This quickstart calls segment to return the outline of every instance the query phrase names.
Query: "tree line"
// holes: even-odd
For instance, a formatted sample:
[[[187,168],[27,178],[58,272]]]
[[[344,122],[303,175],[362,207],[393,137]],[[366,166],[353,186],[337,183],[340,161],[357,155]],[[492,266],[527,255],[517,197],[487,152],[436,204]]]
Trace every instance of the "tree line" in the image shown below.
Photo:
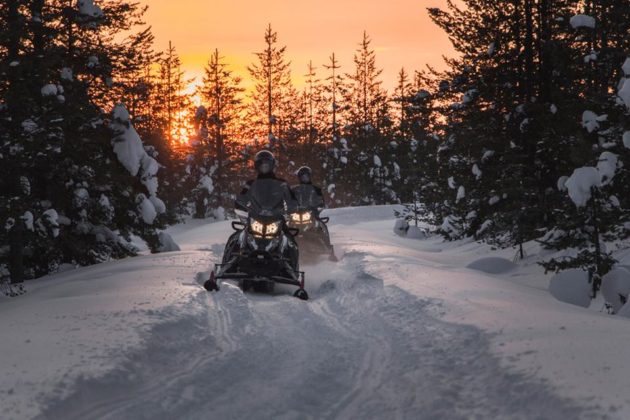
[[[247,73],[254,87],[247,92],[219,49],[209,48],[209,59],[196,94],[202,105],[194,104],[175,46],[156,52],[151,31],[143,26],[144,7],[124,1],[7,0],[0,9],[0,151],[2,187],[0,215],[6,226],[0,233],[0,275],[12,281],[39,276],[68,264],[84,265],[137,253],[132,239],[139,235],[155,253],[163,246],[161,229],[185,216],[224,218],[243,181],[251,175],[250,159],[261,147],[274,151],[279,161],[280,176],[291,179],[299,166],[309,165],[327,193],[329,206],[410,203],[401,217],[426,222],[447,239],[470,237],[501,247],[515,246],[523,258],[523,243],[534,239],[555,250],[576,249],[573,255],[544,262],[549,271],[580,266],[592,272],[594,293],[602,276],[615,262],[605,243],[619,243],[627,237],[627,160],[630,143],[626,78],[630,77],[629,47],[630,5],[622,0],[464,0],[462,7],[448,0],[446,8],[427,9],[434,23],[448,35],[458,54],[446,60],[446,70],[400,71],[393,92],[383,89],[380,69],[370,36],[364,32],[349,68],[342,68],[334,52],[325,63],[303,65],[305,84],[299,88],[293,83],[286,47],[269,24]],[[595,180],[584,187],[586,172]],[[177,145],[182,136],[189,136],[184,145]]]

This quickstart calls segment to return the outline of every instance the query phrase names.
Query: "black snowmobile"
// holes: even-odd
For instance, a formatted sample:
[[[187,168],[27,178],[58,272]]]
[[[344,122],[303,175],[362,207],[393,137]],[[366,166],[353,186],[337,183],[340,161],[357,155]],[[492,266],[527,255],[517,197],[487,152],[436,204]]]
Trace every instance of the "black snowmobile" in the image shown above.
[[[296,212],[292,213],[290,216],[289,226],[298,230],[299,233],[296,238],[301,254],[309,258],[327,255],[330,261],[338,261],[334,253],[334,246],[330,243],[327,226],[326,226],[329,221],[329,217],[320,217],[316,210],[305,208],[301,208]]]
[[[300,248],[303,257],[312,258],[327,255],[331,261],[337,261],[334,251],[334,247],[331,243],[327,225],[329,218],[325,217],[320,217],[320,212],[325,208],[325,204],[322,189],[312,184],[312,170],[307,166],[303,166],[298,169],[296,174],[300,183],[290,188],[298,204],[298,209],[290,215],[289,225],[300,230],[299,236],[296,238]]]
[[[236,232],[230,238],[226,246],[221,264],[216,264],[209,278],[204,284],[206,291],[219,290],[219,285],[222,280],[237,280],[243,292],[251,289],[262,292],[272,292],[276,283],[298,286],[294,296],[307,301],[308,295],[304,288],[304,272],[299,271],[299,254],[295,238],[299,231],[286,225],[284,206],[277,203],[282,203],[282,191],[274,190],[272,180],[258,180],[261,187],[244,197],[237,199],[240,208],[247,211],[247,215],[242,215],[240,221],[233,222],[232,226]],[[271,188],[265,188],[266,184]]]

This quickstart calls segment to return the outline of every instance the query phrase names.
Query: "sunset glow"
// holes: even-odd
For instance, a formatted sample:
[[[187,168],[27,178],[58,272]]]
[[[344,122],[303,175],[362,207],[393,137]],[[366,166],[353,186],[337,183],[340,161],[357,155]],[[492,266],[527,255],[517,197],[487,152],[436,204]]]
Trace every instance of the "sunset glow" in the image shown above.
[[[280,45],[287,45],[287,57],[292,63],[292,75],[297,86],[302,87],[308,61],[313,59],[320,78],[326,78],[323,66],[332,52],[336,53],[345,72],[351,72],[353,54],[365,30],[370,36],[377,53],[377,65],[383,69],[382,79],[385,87],[391,90],[394,86],[397,72],[404,66],[409,73],[425,68],[426,64],[442,68],[442,55],[453,55],[448,38],[429,20],[426,7],[443,7],[446,0],[391,0],[387,2],[368,0],[326,0],[297,2],[289,0],[214,0],[209,2],[201,0],[144,0],[149,7],[146,19],[154,29],[157,49],[164,49],[170,40],[176,48],[188,76],[196,78],[195,83],[200,83],[205,65],[213,49],[217,47],[236,73],[243,77],[243,86],[249,88],[250,82],[246,68],[254,59],[253,53],[262,49],[264,31],[269,22],[278,33]]]

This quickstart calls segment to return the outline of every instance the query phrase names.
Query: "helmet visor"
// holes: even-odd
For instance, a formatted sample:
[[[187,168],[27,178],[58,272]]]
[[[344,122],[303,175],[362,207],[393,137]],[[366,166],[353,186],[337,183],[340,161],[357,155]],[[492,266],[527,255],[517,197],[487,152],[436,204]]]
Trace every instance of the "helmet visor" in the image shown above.
[[[299,177],[300,182],[305,183],[309,183],[311,180],[310,174],[306,173],[301,173]]]
[[[272,170],[272,165],[271,163],[267,161],[264,161],[259,164],[259,173],[264,174],[269,174]]]

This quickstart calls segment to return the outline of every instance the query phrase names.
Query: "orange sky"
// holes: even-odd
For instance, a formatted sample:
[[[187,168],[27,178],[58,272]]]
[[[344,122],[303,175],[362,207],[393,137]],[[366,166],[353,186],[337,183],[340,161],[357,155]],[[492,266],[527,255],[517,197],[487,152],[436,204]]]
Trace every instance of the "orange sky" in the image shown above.
[[[197,0],[143,0],[150,7],[145,20],[153,27],[157,49],[164,50],[171,40],[181,57],[187,75],[200,81],[203,68],[214,48],[218,48],[227,59],[236,73],[242,76],[246,87],[249,78],[245,67],[254,60],[253,52],[262,50],[264,30],[269,22],[278,33],[280,45],[287,45],[287,57],[292,63],[292,76],[299,87],[309,59],[313,61],[319,75],[324,76],[323,65],[334,51],[345,71],[351,73],[353,53],[361,39],[364,29],[370,35],[377,53],[377,65],[384,69],[382,79],[386,88],[393,88],[397,73],[403,65],[409,72],[423,68],[427,63],[440,67],[442,54],[453,55],[448,38],[430,21],[425,8],[444,5],[446,0]]]

